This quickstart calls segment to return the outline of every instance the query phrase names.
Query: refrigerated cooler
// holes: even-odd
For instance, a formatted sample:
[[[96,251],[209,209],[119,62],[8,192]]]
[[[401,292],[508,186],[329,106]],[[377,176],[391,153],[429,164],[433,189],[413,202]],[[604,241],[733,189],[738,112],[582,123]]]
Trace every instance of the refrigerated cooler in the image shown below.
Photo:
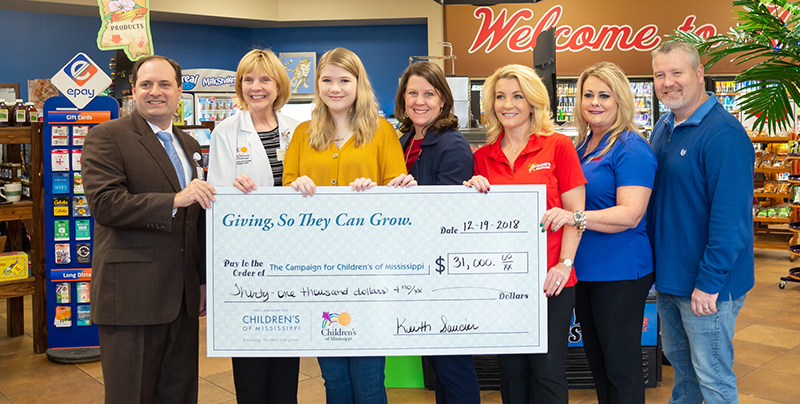
[[[745,111],[741,110],[741,105],[740,100],[741,96],[753,90],[750,86],[759,84],[759,81],[754,81],[736,82],[734,77],[709,77],[707,87],[710,87],[709,91],[713,91],[719,101],[727,111],[731,113],[740,120],[747,130],[752,129],[754,119],[746,119],[745,115]]]
[[[204,122],[212,121],[218,123],[236,113],[239,109],[239,103],[234,88],[236,72],[228,70],[210,69],[186,69],[182,71],[183,79],[183,96],[180,102],[183,109],[184,125],[198,125]]]
[[[558,124],[562,124],[572,120],[577,101],[579,109],[579,102],[580,100],[577,93],[577,79],[558,79],[556,86],[556,96],[557,110],[555,119]]]
[[[208,121],[213,121],[218,123],[229,117],[234,115],[239,109],[238,98],[235,93],[196,93],[194,96],[194,107],[196,118],[196,125]]]
[[[634,98],[634,122],[644,133],[649,134],[652,130],[658,114],[654,112],[653,105],[654,98],[653,87],[653,82],[644,80],[631,79],[630,84]]]

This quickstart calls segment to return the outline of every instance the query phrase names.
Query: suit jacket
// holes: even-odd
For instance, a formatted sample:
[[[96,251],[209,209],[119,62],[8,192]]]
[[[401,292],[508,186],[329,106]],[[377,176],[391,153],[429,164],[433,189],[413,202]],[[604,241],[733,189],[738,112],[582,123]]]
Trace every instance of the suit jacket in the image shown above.
[[[176,172],[164,148],[143,117],[135,111],[129,116],[100,124],[88,131],[82,154],[82,178],[90,210],[95,220],[95,230],[91,295],[91,319],[96,324],[133,326],[169,323],[177,318],[183,298],[189,317],[197,317],[199,312],[199,286],[205,283],[204,238],[204,210],[197,204],[178,209],[173,218],[173,197],[180,189]],[[198,144],[192,137],[176,128],[172,128],[190,162],[194,153],[201,151]]]
[[[461,185],[463,181],[469,180],[472,176],[474,167],[473,154],[466,138],[457,130],[436,131],[432,127],[426,134],[420,145],[421,151],[416,161],[408,173],[417,180],[419,185]],[[399,139],[405,154],[411,140],[415,135],[413,128],[410,132],[406,133]]]

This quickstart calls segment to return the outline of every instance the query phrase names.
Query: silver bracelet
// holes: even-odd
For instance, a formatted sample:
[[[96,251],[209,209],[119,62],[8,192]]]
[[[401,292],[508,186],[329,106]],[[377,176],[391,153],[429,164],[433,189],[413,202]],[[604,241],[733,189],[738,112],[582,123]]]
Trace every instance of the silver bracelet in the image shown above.
[[[574,221],[577,228],[577,237],[580,238],[586,227],[586,220],[585,213],[581,210],[575,210],[573,214]]]

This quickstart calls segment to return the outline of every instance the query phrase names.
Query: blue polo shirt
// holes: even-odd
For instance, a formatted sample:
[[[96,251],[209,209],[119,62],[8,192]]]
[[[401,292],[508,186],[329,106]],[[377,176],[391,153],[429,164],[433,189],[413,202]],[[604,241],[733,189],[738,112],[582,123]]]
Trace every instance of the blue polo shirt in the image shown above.
[[[617,188],[625,186],[640,186],[652,188],[656,169],[656,158],[649,144],[638,134],[626,131],[622,133],[610,150],[603,156],[598,156],[607,145],[610,133],[606,133],[597,148],[584,157],[586,145],[594,134],[590,134],[588,139],[577,151],[581,159],[581,165],[586,181],[586,211],[606,209],[617,205]],[[604,233],[587,229],[583,234],[575,259],[575,270],[579,281],[603,281],[636,280],[654,271],[653,257],[648,236],[646,232],[646,221],[644,217],[636,227],[617,233]]]
[[[754,154],[753,145],[741,123],[719,103],[713,93],[709,93],[709,98],[695,110],[687,120],[675,127],[672,111],[659,119],[651,135],[651,143],[657,158],[658,167],[647,215],[649,235],[653,246],[656,270],[656,291],[690,298],[695,288],[710,294],[719,293],[718,300],[725,301],[741,297],[754,286],[754,268],[752,202],[753,198]]]

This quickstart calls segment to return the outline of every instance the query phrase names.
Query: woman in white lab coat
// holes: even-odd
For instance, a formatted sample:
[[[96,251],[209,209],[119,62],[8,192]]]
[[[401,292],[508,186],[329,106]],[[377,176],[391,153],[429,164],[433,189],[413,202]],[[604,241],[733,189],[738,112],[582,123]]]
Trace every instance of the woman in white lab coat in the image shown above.
[[[237,69],[235,87],[241,110],[218,125],[214,130],[211,137],[208,173],[208,182],[215,186],[234,186],[246,193],[254,190],[259,186],[278,186],[282,184],[283,163],[284,155],[295,129],[299,122],[277,112],[289,99],[291,89],[288,76],[282,64],[272,51],[255,49],[246,54],[241,60]]]
[[[276,112],[290,97],[290,86],[286,70],[272,51],[255,49],[246,54],[241,60],[237,70],[235,87],[241,110],[218,125],[211,135],[208,175],[208,182],[217,187],[234,186],[246,194],[261,186],[281,186],[282,182],[284,153],[298,124],[296,120]],[[238,403],[297,404],[299,358],[232,358],[234,381]]]

